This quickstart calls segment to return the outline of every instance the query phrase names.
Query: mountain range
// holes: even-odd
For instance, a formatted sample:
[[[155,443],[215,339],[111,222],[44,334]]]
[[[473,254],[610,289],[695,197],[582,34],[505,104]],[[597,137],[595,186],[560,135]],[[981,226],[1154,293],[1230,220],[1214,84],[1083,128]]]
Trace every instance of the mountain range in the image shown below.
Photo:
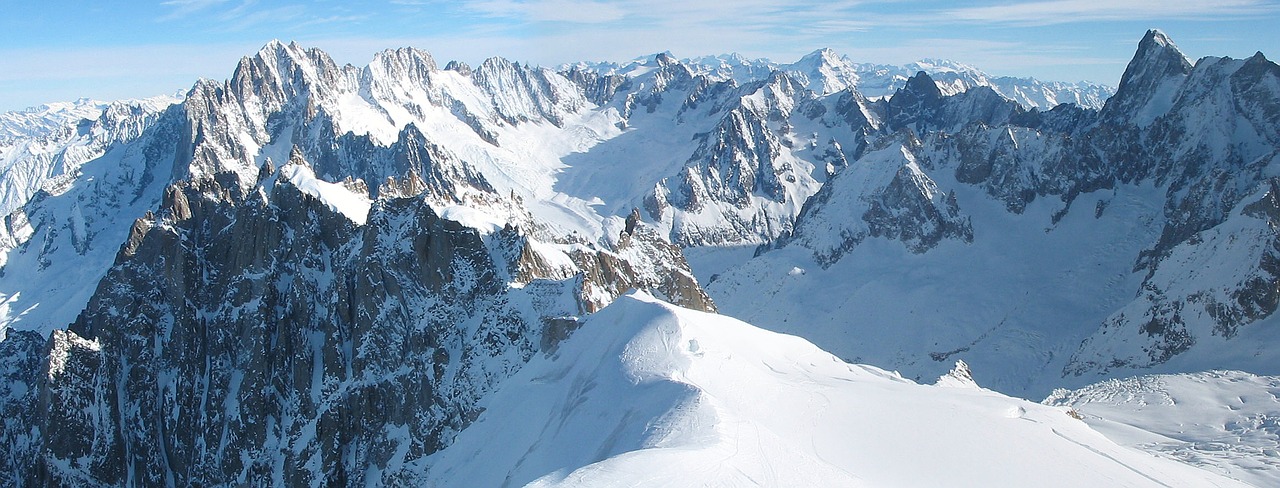
[[[1280,300],[1280,67],[1262,56],[1189,60],[1159,31],[1148,31],[1117,88],[989,76],[971,67],[937,60],[901,67],[860,64],[823,49],[788,65],[727,55],[680,60],[665,52],[626,63],[576,63],[552,69],[492,58],[474,67],[409,48],[382,51],[367,66],[338,65],[323,51],[273,41],[240,62],[226,81],[200,80],[182,97],[57,104],[0,117],[0,328],[0,480],[12,485],[497,485],[574,486],[702,484],[1080,484],[1086,475],[1104,484],[1225,486],[1276,482],[1276,389],[1278,335],[1273,315]],[[1152,384],[1192,405],[1167,415],[1222,426],[1182,432],[1134,413]],[[923,450],[936,462],[928,470],[901,460]]]

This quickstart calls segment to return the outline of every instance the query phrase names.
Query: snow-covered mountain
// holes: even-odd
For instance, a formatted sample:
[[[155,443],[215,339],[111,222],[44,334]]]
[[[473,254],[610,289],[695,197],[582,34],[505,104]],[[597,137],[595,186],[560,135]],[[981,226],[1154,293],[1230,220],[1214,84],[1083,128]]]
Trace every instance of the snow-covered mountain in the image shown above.
[[[84,98],[71,102],[57,102],[45,104],[19,111],[0,113],[0,140],[10,140],[20,138],[39,138],[85,119],[92,120],[100,116],[108,103]]]
[[[77,176],[79,166],[102,155],[111,144],[127,142],[139,137],[169,105],[178,102],[176,97],[160,96],[141,100],[129,100],[107,103],[84,99],[71,103],[53,103],[23,111],[0,114],[0,215],[5,216],[0,228],[0,250],[9,250],[26,239],[29,223],[21,210],[43,187],[54,193]],[[5,261],[0,256],[0,266]]]
[[[558,157],[599,137],[591,128],[602,115],[582,112],[587,103],[560,74],[493,59],[467,73],[438,69],[427,53],[411,50],[386,51],[365,68],[337,67],[321,52],[274,42],[240,63],[228,82],[199,81],[182,103],[162,112],[138,137],[108,144],[103,155],[77,167],[64,186],[46,187],[21,210],[30,220],[25,240],[9,251],[1,281],[9,392],[0,408],[19,419],[3,426],[8,482],[38,479],[45,484],[357,483],[382,479],[365,467],[384,467],[436,451],[476,416],[478,399],[540,349],[549,348],[575,328],[578,316],[595,311],[628,289],[647,288],[677,303],[714,311],[678,251],[638,217],[576,218],[588,206],[541,193]],[[544,136],[558,140],[533,147]]]
[[[1045,81],[1022,77],[992,76],[972,66],[946,60],[928,59],[902,65],[859,63],[830,49],[825,48],[813,52],[790,64],[779,64],[766,59],[748,59],[736,54],[697,57],[685,60],[694,72],[716,80],[733,80],[741,84],[766,78],[774,71],[784,71],[802,82],[811,90],[821,95],[835,93],[848,88],[855,88],[866,97],[874,99],[890,97],[905,85],[907,81],[920,72],[927,73],[945,95],[953,95],[981,86],[989,87],[1001,95],[1017,102],[1025,108],[1047,110],[1065,102],[1086,108],[1099,109],[1114,92],[1112,87],[1096,83]],[[615,64],[582,65],[609,72],[618,72],[622,68]]]
[[[1118,91],[1101,110],[1070,104],[1036,111],[989,79],[941,62],[909,74],[890,92],[868,95],[865,69],[825,49],[787,66],[726,56],[682,61],[664,53],[623,65],[579,64],[553,70],[493,58],[473,67],[409,48],[383,51],[366,66],[337,65],[325,52],[275,41],[240,61],[227,81],[199,80],[181,101],[116,102],[90,122],[64,118],[45,133],[17,135],[14,147],[50,141],[14,160],[38,169],[16,183],[0,249],[0,481],[17,485],[312,485],[423,484],[489,475],[496,484],[595,484],[683,453],[694,464],[743,441],[764,443],[727,460],[751,478],[775,469],[822,484],[887,484],[896,479],[1021,485],[1034,470],[1111,477],[1129,484],[1231,484],[1228,480],[1114,445],[1063,412],[980,389],[923,387],[865,362],[931,381],[960,360],[974,366],[984,387],[1034,396],[1140,371],[1184,372],[1226,367],[1273,374],[1276,239],[1277,67],[1260,54],[1245,61],[1209,57],[1192,66],[1161,33],[1144,37]],[[651,295],[685,308],[725,313],[810,339],[843,361],[802,341],[657,302]],[[905,470],[889,461],[928,448],[948,463],[937,470]],[[871,420],[803,424],[834,411],[883,411]],[[849,440],[893,434],[899,444],[879,450]],[[689,467],[669,470],[683,481],[715,476]],[[974,386],[960,366],[943,384]],[[1028,444],[1048,446],[1072,462],[1060,464]],[[987,453],[957,447],[977,442],[997,447]],[[924,446],[934,430],[951,443]],[[797,393],[762,402],[764,391]],[[493,470],[463,461],[481,455]],[[609,307],[630,289],[647,290]],[[512,442],[494,445],[495,428]]]
[[[795,223],[795,231],[754,260],[721,274],[708,288],[724,312],[775,329],[802,335],[844,357],[884,365],[921,379],[938,375],[957,356],[992,374],[988,384],[1005,391],[1042,396],[1057,385],[1090,383],[1101,377],[1149,370],[1179,372],[1227,367],[1274,374],[1280,362],[1275,354],[1276,251],[1275,173],[1280,164],[1280,68],[1260,54],[1245,60],[1206,57],[1193,66],[1162,33],[1152,31],[1142,40],[1117,93],[1099,113],[1062,106],[1052,111],[1020,113],[970,101],[976,90],[947,97],[919,74],[888,102],[891,109],[903,98],[899,127],[912,130],[881,137],[810,199]]]
[[[902,66],[856,63],[852,67],[860,76],[859,90],[870,97],[890,96],[903,86],[911,77],[920,72],[928,74],[943,92],[949,95],[960,93],[976,87],[987,86],[1003,96],[1017,102],[1027,108],[1050,109],[1064,103],[1074,104],[1086,108],[1100,109],[1114,91],[1113,87],[1091,82],[1076,82],[1044,81],[1024,77],[992,76],[972,66],[945,60],[927,59]]]

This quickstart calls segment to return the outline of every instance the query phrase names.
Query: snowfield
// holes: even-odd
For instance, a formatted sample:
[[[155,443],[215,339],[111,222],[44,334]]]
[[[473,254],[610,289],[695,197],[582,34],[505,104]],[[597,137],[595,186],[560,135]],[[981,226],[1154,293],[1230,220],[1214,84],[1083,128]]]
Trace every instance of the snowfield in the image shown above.
[[[845,363],[801,338],[769,332],[731,318],[678,308],[641,293],[632,293],[589,318],[584,326],[550,355],[537,357],[484,402],[485,412],[446,449],[426,459],[422,466],[431,484],[449,486],[1243,486],[1238,481],[1115,443],[1068,414],[1068,408],[1031,403],[947,378],[949,386],[921,385],[875,367]]]
[[[1086,423],[1120,444],[1134,447],[1188,463],[1260,486],[1280,486],[1280,389],[1280,378],[1233,371],[1211,371],[1200,373],[1169,375],[1150,375],[1107,381],[1074,391],[1059,390],[1045,400],[1045,404],[1071,407],[1081,414]]]

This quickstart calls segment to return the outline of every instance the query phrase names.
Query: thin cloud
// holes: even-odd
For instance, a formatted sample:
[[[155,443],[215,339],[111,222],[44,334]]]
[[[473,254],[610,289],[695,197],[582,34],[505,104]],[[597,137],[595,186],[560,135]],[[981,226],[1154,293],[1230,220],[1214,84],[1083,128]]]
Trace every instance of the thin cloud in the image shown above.
[[[169,0],[160,4],[175,9],[159,19],[162,21],[179,20],[198,16],[205,23],[205,27],[214,31],[231,32],[243,31],[257,26],[276,24],[296,28],[309,12],[302,4],[290,4],[267,7],[259,4],[258,0],[242,0],[233,3],[228,0]],[[317,20],[339,19],[343,16],[329,16]],[[317,21],[306,21],[307,25],[315,25]]]
[[[707,0],[699,1],[677,0],[641,0],[626,2],[609,2],[597,0],[478,0],[464,3],[462,8],[491,18],[530,23],[545,22],[566,22],[586,24],[615,23],[622,21],[633,24],[672,28],[681,27],[721,25],[753,29],[771,28],[775,29],[788,28],[792,30],[808,28],[810,24],[848,14],[853,8],[869,4],[886,2],[804,0],[796,2],[778,2],[774,0]],[[424,0],[391,0],[397,5],[421,5]]]
[[[1280,11],[1280,5],[1270,1],[1248,0],[1207,1],[1199,0],[1112,0],[1100,5],[1096,0],[1055,0],[953,9],[944,11],[941,19],[951,19],[974,22],[1007,23],[1026,25],[1045,25],[1102,21],[1146,21],[1160,19],[1230,19]]]
[[[215,6],[226,3],[229,0],[169,0],[159,3],[163,7],[167,7],[172,9],[169,13],[161,17],[160,20],[174,20],[187,17]]]
[[[307,27],[330,24],[341,24],[356,23],[364,21],[370,18],[370,15],[338,15],[308,20],[293,25],[296,28]]]
[[[471,3],[467,6],[470,10],[490,17],[505,18],[522,21],[545,22],[598,23],[621,20],[628,13],[621,6],[592,0],[548,0],[528,1],[506,0],[491,0]]]
[[[223,17],[226,23],[226,28],[233,31],[246,29],[265,24],[278,24],[293,21],[304,17],[306,12],[305,8],[299,5],[290,5],[262,10],[238,10]]]

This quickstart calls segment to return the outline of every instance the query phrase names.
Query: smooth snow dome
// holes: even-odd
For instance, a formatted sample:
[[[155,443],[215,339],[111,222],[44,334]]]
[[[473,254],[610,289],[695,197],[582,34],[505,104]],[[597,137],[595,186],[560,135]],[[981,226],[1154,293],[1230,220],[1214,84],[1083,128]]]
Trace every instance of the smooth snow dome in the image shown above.
[[[1143,486],[1241,486],[1236,482],[1200,469],[1115,444],[1068,414],[1065,407],[1047,407],[983,389],[920,385],[878,368],[846,363],[801,338],[769,332],[728,317],[683,309],[635,292],[592,316],[579,331],[550,355],[537,357],[482,404],[486,412],[449,447],[424,461],[430,481],[442,486]]]

